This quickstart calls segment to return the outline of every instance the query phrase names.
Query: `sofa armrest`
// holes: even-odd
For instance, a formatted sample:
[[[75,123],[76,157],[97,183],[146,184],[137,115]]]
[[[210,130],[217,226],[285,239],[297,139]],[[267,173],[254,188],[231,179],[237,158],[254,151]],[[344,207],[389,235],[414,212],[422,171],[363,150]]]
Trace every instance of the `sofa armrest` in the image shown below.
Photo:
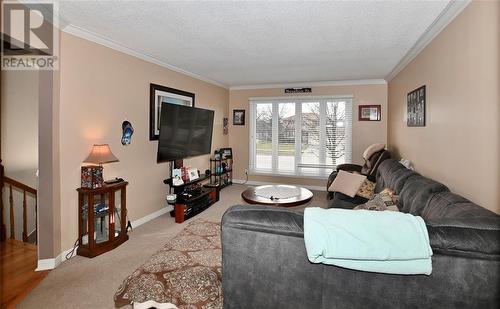
[[[342,170],[347,171],[353,171],[361,173],[362,167],[361,165],[355,164],[345,163],[347,164],[342,164],[338,165],[336,170],[338,171]]]
[[[222,218],[222,229],[231,227],[245,230],[290,236],[303,237],[303,215],[299,213],[289,210],[272,206],[253,205],[249,207],[248,205],[238,205],[230,208],[225,212]]]
[[[460,220],[447,220],[445,219],[438,223],[427,223],[427,228],[432,249],[436,253],[447,255],[474,258],[494,260],[500,261],[500,221],[496,218],[478,217],[480,218],[467,218],[464,220],[465,224],[461,224]],[[484,223],[490,223],[491,227],[484,226],[482,227],[475,226],[475,227],[466,226],[467,221],[481,220]]]
[[[222,219],[222,284],[225,309],[286,308],[303,309],[316,308],[321,309],[322,294],[321,283],[323,277],[321,267],[315,267],[308,261],[303,238],[303,219],[302,214],[286,209],[271,206],[242,205],[234,206],[226,211]]]

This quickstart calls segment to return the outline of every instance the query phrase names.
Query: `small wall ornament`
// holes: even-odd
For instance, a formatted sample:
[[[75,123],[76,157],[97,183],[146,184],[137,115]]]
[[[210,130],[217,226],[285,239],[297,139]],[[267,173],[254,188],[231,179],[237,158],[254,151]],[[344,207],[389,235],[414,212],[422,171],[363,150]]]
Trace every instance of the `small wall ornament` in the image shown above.
[[[132,137],[134,130],[131,123],[129,121],[125,120],[122,124],[122,136],[121,141],[122,145],[129,145],[131,142]]]
[[[228,119],[229,118],[225,117],[223,119],[223,134],[226,135],[228,134]]]

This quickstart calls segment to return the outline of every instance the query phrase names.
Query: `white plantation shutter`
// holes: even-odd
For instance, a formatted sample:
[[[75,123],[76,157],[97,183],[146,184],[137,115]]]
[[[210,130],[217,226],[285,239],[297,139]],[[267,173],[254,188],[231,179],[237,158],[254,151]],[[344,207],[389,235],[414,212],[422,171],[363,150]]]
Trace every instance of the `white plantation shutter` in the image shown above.
[[[327,120],[325,129],[326,133],[326,165],[330,165],[335,167],[340,164],[351,162],[352,144],[349,139],[352,134],[352,104],[344,100],[333,100],[326,102],[326,116]],[[351,111],[346,113],[346,108]]]
[[[254,170],[259,169],[263,171],[271,171],[273,164],[273,143],[274,145],[273,136],[273,120],[273,104],[270,102],[262,102],[255,105],[251,109],[251,147],[253,154],[250,159],[250,170]]]
[[[333,96],[309,97],[254,98],[250,99],[250,172],[255,173],[307,176],[328,176],[333,169],[339,164],[351,162],[352,150],[352,97],[337,97]]]

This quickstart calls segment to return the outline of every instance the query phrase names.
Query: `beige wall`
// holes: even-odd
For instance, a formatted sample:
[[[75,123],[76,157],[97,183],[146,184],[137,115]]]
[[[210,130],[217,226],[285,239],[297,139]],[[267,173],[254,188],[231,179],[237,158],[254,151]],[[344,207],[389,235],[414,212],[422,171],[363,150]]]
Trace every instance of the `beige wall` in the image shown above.
[[[5,175],[34,188],[38,186],[37,182],[36,171],[38,167],[38,101],[39,73],[35,71],[1,71],[1,135],[2,151],[1,155],[2,163],[5,167]],[[22,192],[13,189],[15,238],[22,241],[23,220],[22,211],[23,196]],[[35,229],[35,199],[28,196],[27,201],[27,222],[28,234]],[[4,206],[4,214],[6,230],[10,231],[9,208]],[[8,205],[9,196],[6,189],[2,197],[4,205]]]
[[[387,84],[374,85],[336,86],[329,86],[313,87],[311,96],[326,95],[353,95],[353,150],[352,157],[354,163],[362,163],[362,152],[372,143],[379,142],[386,143],[387,121]],[[249,98],[254,97],[272,97],[285,96],[283,88],[273,88],[271,89],[231,90],[229,95],[230,117],[229,121],[230,125],[229,130],[229,145],[233,148],[234,158],[234,179],[245,179],[244,170],[249,168]],[[252,175],[248,178],[254,181],[265,182],[299,184],[324,187],[327,182],[323,179],[317,179],[271,176],[258,176]],[[368,104],[377,104],[381,105],[382,111],[382,118],[380,122],[358,121],[358,105],[365,105]],[[232,126],[232,109],[246,109],[246,122],[245,126]],[[293,94],[290,96],[297,96],[297,94]]]
[[[222,134],[222,118],[228,114],[228,90],[206,83],[91,42],[62,32],[61,42],[60,144],[61,192],[61,222],[62,251],[71,248],[77,237],[77,192],[74,190],[80,186],[80,167],[94,143],[108,143],[120,162],[104,165],[104,179],[121,177],[130,182],[127,193],[128,218],[133,221],[164,208],[167,189],[162,180],[169,176],[168,163],[156,164],[157,141],[149,141],[149,92],[150,82],[195,93],[196,106],[215,110],[214,134],[212,148],[227,146],[228,138]],[[121,123],[127,118],[135,129],[131,145],[127,146],[121,145]],[[185,164],[203,170],[209,167],[209,155],[185,160]]]
[[[452,190],[493,211],[500,212],[500,97],[499,93],[500,85],[500,2],[473,2],[456,18],[401,72],[388,84],[389,110],[388,139],[391,150],[414,163],[416,170],[422,174],[444,183]],[[406,93],[422,85],[426,85],[427,96],[426,107],[427,125],[421,128],[408,128],[404,122],[406,99]]]
[[[13,177],[17,174],[22,175],[26,175],[29,171],[35,174],[38,164],[38,85],[39,73],[36,71],[1,71],[2,78],[1,83],[2,92],[1,95],[1,130],[2,152],[1,156],[5,170],[7,176]],[[30,186],[35,186],[34,177],[27,177],[30,179],[19,179],[19,181],[26,181]]]

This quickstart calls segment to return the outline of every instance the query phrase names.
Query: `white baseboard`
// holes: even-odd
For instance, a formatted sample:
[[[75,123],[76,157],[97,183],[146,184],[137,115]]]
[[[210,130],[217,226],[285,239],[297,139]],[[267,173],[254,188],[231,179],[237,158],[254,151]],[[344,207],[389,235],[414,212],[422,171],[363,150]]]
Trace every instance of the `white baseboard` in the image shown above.
[[[233,179],[233,183],[238,184],[243,184],[255,186],[256,185],[290,185],[292,184],[281,183],[266,182],[256,181],[250,181],[250,180],[245,183],[245,180],[237,179]],[[317,191],[326,191],[326,184],[325,187],[320,186],[302,185],[297,185],[299,186],[312,190]],[[296,185],[297,184],[293,184],[294,185]]]
[[[44,259],[38,260],[37,267],[35,270],[36,271],[41,271],[50,270],[55,268],[60,264],[60,260],[59,262],[56,262],[56,260],[60,259],[60,254],[58,257],[51,259]]]
[[[173,208],[170,204],[169,206],[163,208],[150,214],[143,217],[137,220],[131,222],[133,228],[135,228],[152,220],[156,218],[173,210]]]
[[[56,257],[51,259],[44,259],[38,260],[37,267],[35,271],[41,271],[54,269],[63,262],[67,260],[66,257],[73,248],[71,248],[61,253]],[[171,211],[173,207],[169,205],[169,206],[163,208],[146,216],[132,222],[131,222],[133,229],[152,220],[158,217]],[[69,258],[70,258],[76,255],[76,251],[78,247],[76,247],[73,253]]]
[[[66,256],[67,256],[72,249],[72,248],[65,251],[60,254],[55,258],[51,259],[46,259],[38,260],[38,264],[36,269],[34,270],[37,271],[41,271],[54,269],[63,262],[67,260]],[[71,258],[76,255],[76,251],[78,248],[78,246],[76,246],[74,251],[72,255],[68,258]]]

